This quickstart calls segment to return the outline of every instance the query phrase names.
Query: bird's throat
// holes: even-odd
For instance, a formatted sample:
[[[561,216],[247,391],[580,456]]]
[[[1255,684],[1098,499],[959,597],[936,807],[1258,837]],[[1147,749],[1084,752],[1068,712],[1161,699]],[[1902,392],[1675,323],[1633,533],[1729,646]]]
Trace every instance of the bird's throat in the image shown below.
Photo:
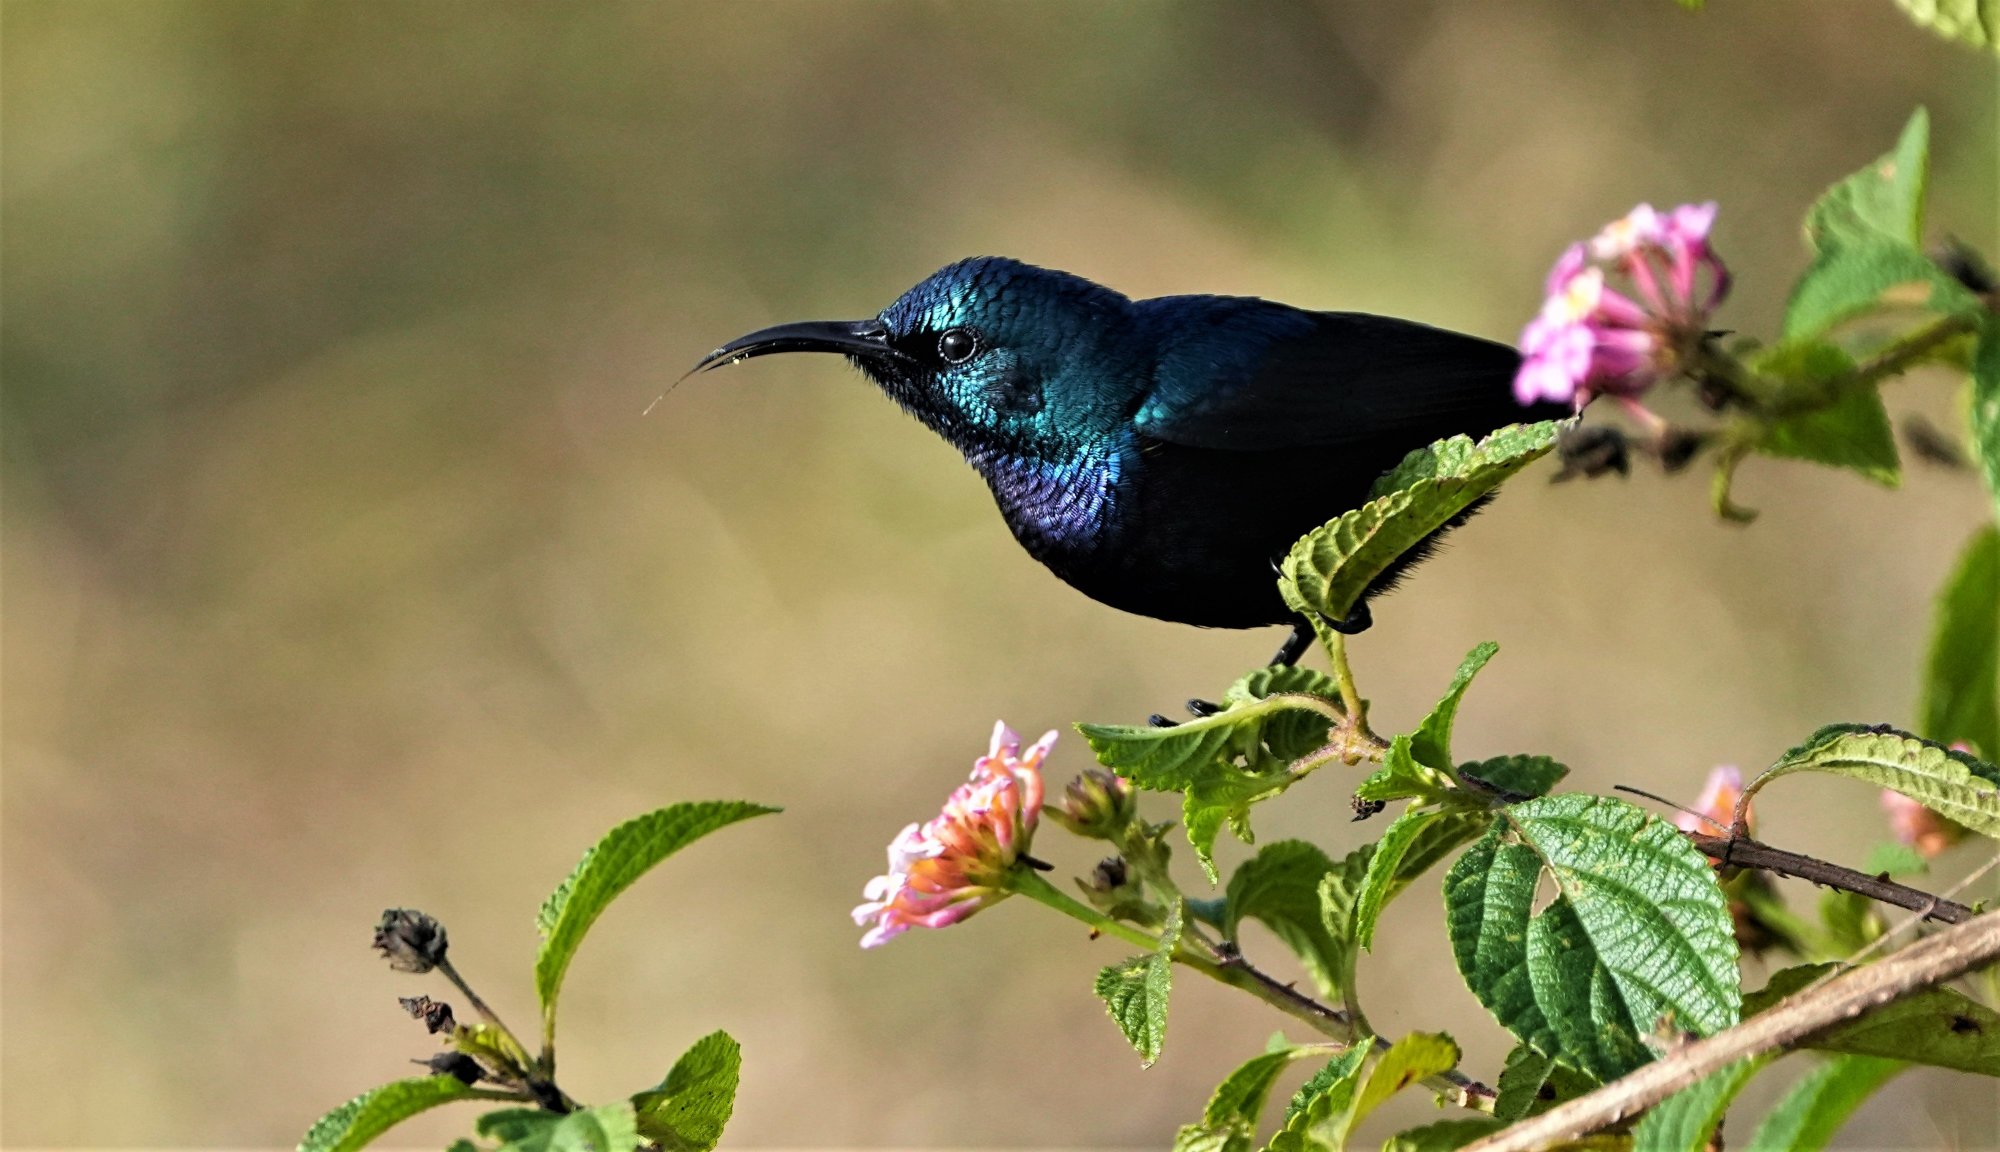
[[[1065,453],[1060,459],[995,450],[968,455],[974,466],[988,481],[1005,520],[1024,547],[1044,563],[1057,564],[1058,558],[1090,552],[1101,546],[1117,520],[1117,483],[1122,466],[1121,455],[1113,444],[1105,444],[1098,448]]]

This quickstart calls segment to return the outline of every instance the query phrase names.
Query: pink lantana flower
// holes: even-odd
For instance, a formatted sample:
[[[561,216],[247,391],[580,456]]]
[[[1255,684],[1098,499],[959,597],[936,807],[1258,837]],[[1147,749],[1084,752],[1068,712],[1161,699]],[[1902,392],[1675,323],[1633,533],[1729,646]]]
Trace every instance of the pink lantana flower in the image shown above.
[[[1744,794],[1740,773],[1734,765],[1721,765],[1713,769],[1707,778],[1704,789],[1692,809],[1680,812],[1675,817],[1675,825],[1684,832],[1710,836],[1730,836],[1736,807]],[[1754,824],[1752,813],[1745,811],[1746,835]]]
[[[1707,243],[1717,209],[1712,203],[1681,206],[1664,215],[1643,203],[1588,242],[1572,245],[1557,261],[1547,281],[1544,307],[1523,331],[1519,346],[1524,358],[1515,380],[1515,397],[1525,405],[1541,400],[1570,401],[1580,410],[1594,396],[1607,393],[1631,402],[1654,383],[1674,375],[1707,333],[1708,316],[1727,294],[1730,274]],[[1608,277],[1615,272],[1630,292],[1613,287]]]
[[[1880,802],[1893,836],[1897,841],[1912,848],[1925,859],[1935,858],[1963,838],[1968,831],[1964,826],[1941,815],[1911,798],[1893,790],[1883,789],[1880,795]],[[1953,751],[1971,754],[1974,749],[1966,742],[1955,742],[1950,746]]]
[[[1042,806],[1044,786],[1040,768],[1058,735],[1051,730],[1024,751],[1019,736],[1003,723],[996,723],[988,754],[976,760],[968,780],[953,792],[936,818],[922,824],[909,824],[888,847],[889,872],[870,881],[864,891],[865,902],[852,911],[857,925],[869,926],[860,943],[865,948],[876,947],[914,926],[940,928],[962,920],[1007,896],[1006,875],[1030,846]]]
[[[1899,842],[1912,848],[1923,858],[1930,859],[1939,855],[1967,834],[1964,827],[1900,793],[1885,788],[1880,795],[1880,802],[1892,835]]]

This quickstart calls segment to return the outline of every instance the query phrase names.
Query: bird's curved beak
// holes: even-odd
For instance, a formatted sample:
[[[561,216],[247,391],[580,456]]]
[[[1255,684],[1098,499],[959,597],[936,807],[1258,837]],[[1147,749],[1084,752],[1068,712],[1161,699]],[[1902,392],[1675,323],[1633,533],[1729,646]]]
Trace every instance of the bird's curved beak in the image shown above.
[[[742,336],[709,353],[687,375],[691,375],[751,358],[775,353],[806,352],[837,353],[859,358],[909,359],[890,344],[888,327],[879,318],[859,321],[814,321],[778,325]]]

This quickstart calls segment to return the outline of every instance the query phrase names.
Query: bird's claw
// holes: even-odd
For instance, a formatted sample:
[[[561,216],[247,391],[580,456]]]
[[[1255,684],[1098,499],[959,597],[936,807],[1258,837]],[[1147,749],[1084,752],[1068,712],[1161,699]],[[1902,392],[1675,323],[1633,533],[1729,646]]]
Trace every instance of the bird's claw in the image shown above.
[[[1223,712],[1227,706],[1199,698],[1192,698],[1186,701],[1186,709],[1196,720]],[[1169,728],[1178,726],[1178,722],[1171,719],[1162,714],[1156,713],[1148,716],[1148,725],[1157,728]]]
[[[1345,635],[1355,635],[1365,631],[1372,626],[1372,613],[1367,602],[1363,600],[1354,604],[1345,617],[1336,619],[1320,612],[1319,616],[1326,626],[1336,632]]]

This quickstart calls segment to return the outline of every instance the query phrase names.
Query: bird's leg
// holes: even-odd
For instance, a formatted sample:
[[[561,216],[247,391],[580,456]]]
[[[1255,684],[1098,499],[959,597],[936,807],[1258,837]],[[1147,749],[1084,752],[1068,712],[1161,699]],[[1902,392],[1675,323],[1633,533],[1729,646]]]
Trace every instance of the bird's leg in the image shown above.
[[[1269,661],[1270,666],[1294,666],[1309,648],[1315,637],[1315,632],[1310,621],[1302,616],[1293,623],[1291,633]]]

